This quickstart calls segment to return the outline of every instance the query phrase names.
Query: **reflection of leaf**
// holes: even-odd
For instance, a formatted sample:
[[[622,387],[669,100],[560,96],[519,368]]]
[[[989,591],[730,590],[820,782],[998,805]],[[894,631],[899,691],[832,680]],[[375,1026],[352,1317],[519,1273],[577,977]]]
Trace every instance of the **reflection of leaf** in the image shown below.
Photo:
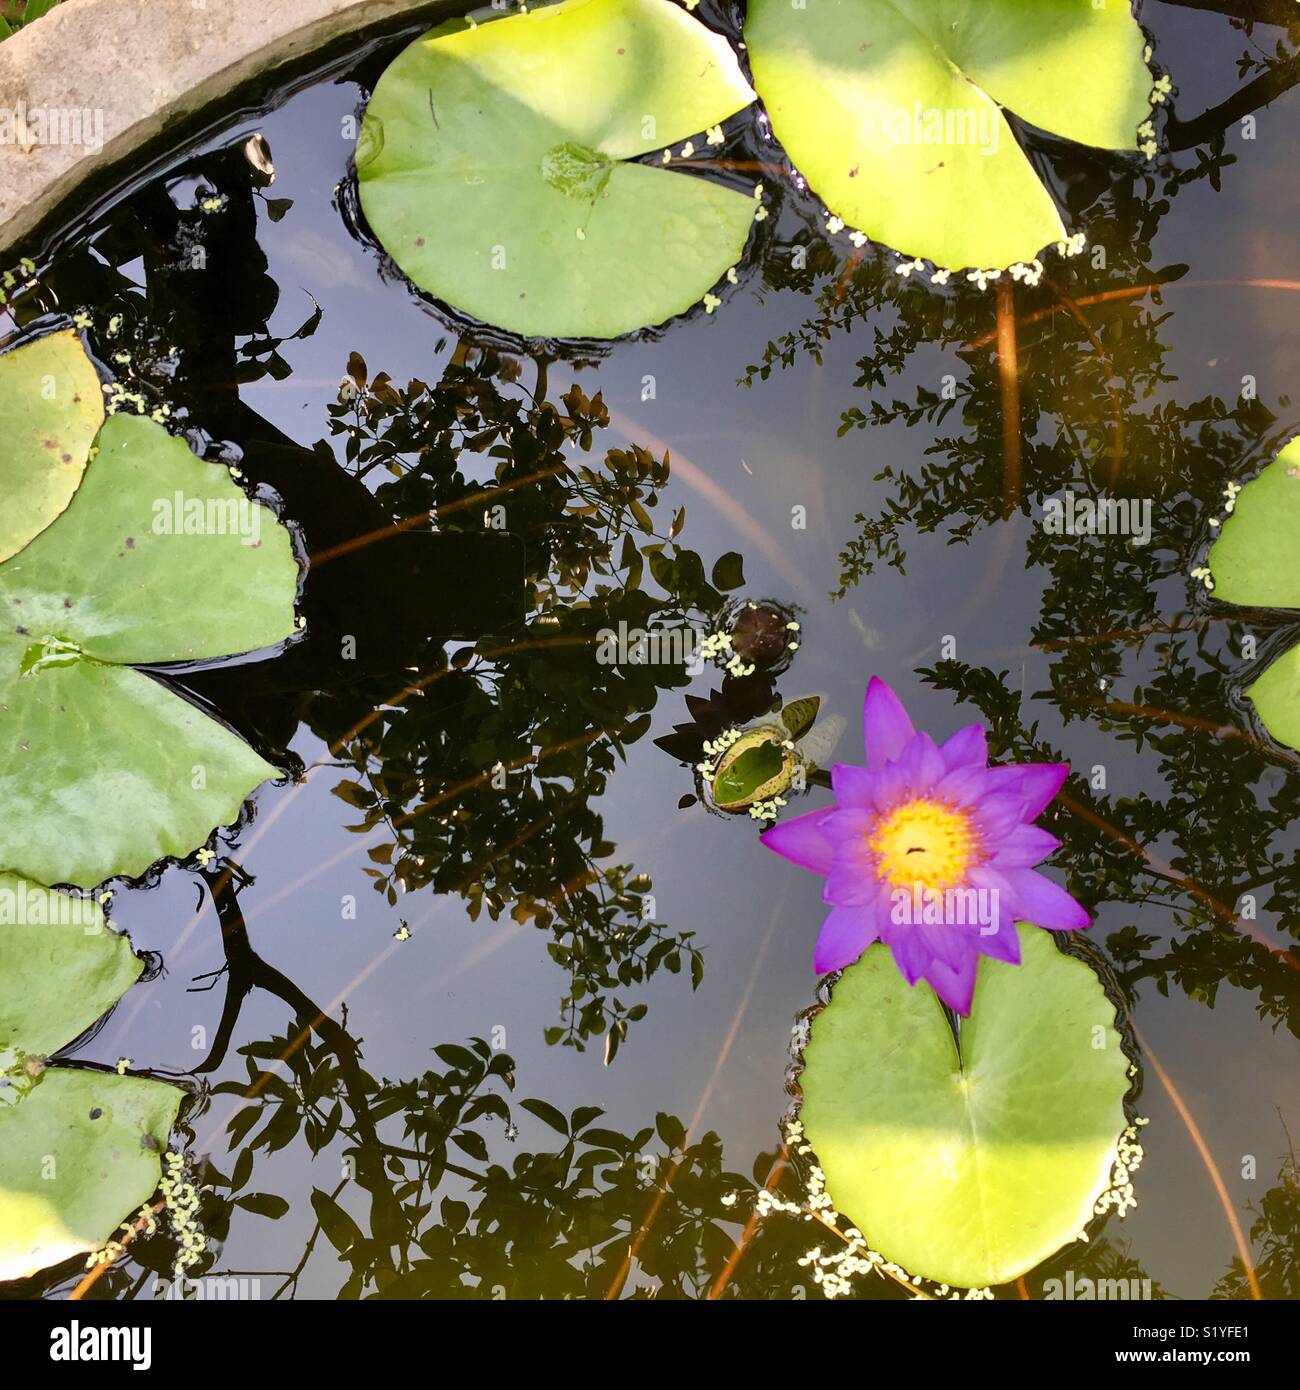
[[[521,1102],[522,1107],[536,1116],[553,1129],[562,1134],[569,1134],[569,1124],[563,1114],[557,1109],[546,1102],[535,1099],[527,1099]]]
[[[283,1198],[276,1194],[260,1193],[249,1193],[234,1200],[236,1206],[269,1219],[278,1219],[287,1213],[290,1204]]]
[[[0,446],[0,561],[6,560],[46,528],[68,505],[82,479],[93,439],[104,418],[103,397],[97,373],[73,331],[52,333],[0,356]]]
[[[383,247],[417,286],[487,323],[533,336],[613,338],[687,311],[741,258],[754,212],[754,200],[713,182],[627,161],[718,124],[753,99],[729,45],[667,0],[564,0],[558,4],[465,29],[454,21],[411,45],[383,72],[366,111],[358,160],[359,200]]]
[[[1208,557],[1216,599],[1254,607],[1300,608],[1300,440],[1298,436],[1255,478],[1241,489]],[[1246,692],[1271,736],[1290,747],[1300,749],[1300,647],[1292,647],[1282,654]]]
[[[333,1197],[319,1189],[312,1189],[311,1203],[325,1235],[340,1254],[344,1255],[363,1239],[362,1233],[351,1216],[341,1208]]]
[[[744,586],[743,557],[737,552],[732,551],[724,554],[715,563],[712,570],[712,583],[718,590],[729,591]]]
[[[178,1088],[139,1077],[55,1067],[46,1069],[12,1104],[0,1104],[0,1281],[21,1278],[101,1246],[125,1216],[147,1201],[159,1183],[160,1161],[183,1094]],[[125,938],[107,929],[99,905],[0,874],[0,1055],[40,1058],[59,1049],[101,1016],[138,978],[143,967]]]
[[[1134,150],[1138,125],[1148,116],[1151,78],[1143,59],[1144,37],[1127,4],[1094,5],[1090,0],[1027,4],[1020,0],[980,0],[978,7],[952,0],[820,0],[804,9],[782,0],[751,0],[745,31],[754,79],[776,135],[801,173],[834,214],[875,240],[946,267],[1002,267],[1031,260],[1044,246],[1066,235],[1057,208],[1018,146],[998,103],[1031,123],[1082,144]]]
[[[228,730],[129,665],[179,662],[235,654],[278,643],[294,631],[297,567],[287,533],[265,509],[247,499],[222,467],[206,464],[160,426],[140,417],[112,416],[98,435],[98,454],[64,515],[0,568],[0,702],[12,733],[0,750],[0,803],[25,809],[0,821],[0,865],[45,882],[92,886],[115,874],[140,875],[162,855],[186,855],[205,840],[213,827],[233,821],[250,790],[277,772]],[[35,643],[58,655],[58,661],[28,661]]]
[[[829,1004],[814,1018],[803,1058],[801,1118],[833,1203],[881,1254],[913,1273],[957,1286],[978,1287],[1012,1281],[1079,1235],[1106,1187],[1123,1130],[1129,1064],[1115,1028],[1115,1008],[1092,969],[1060,951],[1045,931],[1020,925],[1021,966],[982,958],[970,1016],[961,1027],[960,1054],[945,1014],[928,984],[904,985],[884,945],[874,945],[836,981]]]

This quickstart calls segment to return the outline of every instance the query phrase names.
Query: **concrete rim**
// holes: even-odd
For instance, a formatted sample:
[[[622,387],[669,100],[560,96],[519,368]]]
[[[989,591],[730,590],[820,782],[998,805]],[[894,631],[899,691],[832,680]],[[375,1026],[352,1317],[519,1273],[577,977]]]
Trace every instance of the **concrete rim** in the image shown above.
[[[64,0],[46,15],[0,44],[0,253],[40,228],[56,212],[74,209],[119,166],[173,129],[196,121],[202,112],[242,86],[352,36],[426,14],[433,20],[451,5],[437,0]]]

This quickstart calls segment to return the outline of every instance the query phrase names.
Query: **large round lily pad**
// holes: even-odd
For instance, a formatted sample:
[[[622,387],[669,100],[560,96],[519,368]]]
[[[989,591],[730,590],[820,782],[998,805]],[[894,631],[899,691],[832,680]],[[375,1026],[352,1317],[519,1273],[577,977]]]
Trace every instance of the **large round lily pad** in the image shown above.
[[[245,796],[278,772],[229,730],[132,664],[173,663],[244,653],[283,641],[294,632],[298,569],[288,533],[269,510],[247,498],[223,467],[205,463],[159,425],[137,416],[113,416],[98,434],[96,455],[75,498],[58,521],[0,567],[0,712],[7,734],[0,746],[0,803],[15,812],[0,818],[0,866],[39,881],[91,887],[114,875],[140,875],[163,856],[190,854],[218,826],[235,821]]]
[[[815,0],[797,7],[788,0],[750,0],[745,30],[754,81],[776,134],[793,162],[834,215],[886,245],[945,267],[1001,268],[1032,260],[1042,248],[1066,235],[1058,211],[1017,144],[999,104],[1036,126],[1086,145],[1134,150],[1148,110],[1152,80],[1143,59],[1144,38],[1126,0],[1099,6],[1088,0]]]
[[[1221,601],[1255,607],[1300,608],[1300,440],[1299,436],[1288,443],[1262,472],[1240,490],[1209,554],[1208,563],[1214,582],[1214,596]],[[1285,651],[1246,692],[1270,734],[1284,745],[1300,750],[1300,646]]]
[[[357,155],[359,195],[367,220],[386,251],[416,286],[477,319],[520,335],[608,339],[661,322],[692,307],[741,258],[753,217],[754,199],[700,177],[625,161],[702,132],[748,105],[754,97],[727,43],[668,0],[566,0],[468,29],[456,21],[409,45],[383,73],[367,107]]]
[[[98,376],[75,333],[69,330],[49,334],[0,356],[0,563],[19,551],[64,511],[81,482],[93,440],[104,419],[103,395]]]
[[[47,1056],[87,1029],[109,1009],[141,975],[144,966],[126,938],[108,929],[101,906],[92,898],[75,898],[13,875],[0,873],[0,1060],[13,1048],[33,1056]]]
[[[159,1183],[161,1160],[184,1093],[175,1087],[148,1079],[89,1070],[51,1068],[15,1106],[0,1106],[0,1281],[22,1278],[102,1246],[122,1221],[150,1199]]]
[[[1089,965],[1060,951],[1046,931],[1020,925],[1021,966],[982,958],[970,1016],[961,1026],[960,1049],[935,993],[924,982],[910,988],[897,972],[886,946],[874,945],[835,982],[829,1003],[814,1018],[803,1058],[801,1119],[835,1207],[863,1232],[871,1247],[914,1274],[959,1287],[980,1287],[1013,1281],[1074,1239],[1092,1218],[1094,1205],[1108,1184],[1123,1129],[1129,1064],[1115,1026],[1115,1008]]]

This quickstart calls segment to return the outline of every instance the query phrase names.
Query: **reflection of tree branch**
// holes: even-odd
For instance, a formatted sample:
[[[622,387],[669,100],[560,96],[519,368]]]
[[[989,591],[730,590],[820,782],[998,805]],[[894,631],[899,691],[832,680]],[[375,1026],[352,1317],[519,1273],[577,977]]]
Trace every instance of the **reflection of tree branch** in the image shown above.
[[[1300,57],[1294,56],[1254,79],[1232,96],[1189,121],[1171,117],[1165,129],[1168,146],[1173,151],[1188,150],[1223,133],[1231,124],[1267,105],[1300,82]]]
[[[368,1094],[358,1045],[338,1022],[311,1000],[293,981],[261,958],[251,947],[233,876],[228,872],[200,870],[211,894],[221,928],[222,942],[228,968],[227,992],[222,1018],[211,1054],[195,1072],[211,1071],[221,1063],[245,998],[255,987],[267,990],[292,1008],[300,1030],[283,1059],[302,1046],[313,1031],[335,1056],[358,1134],[357,1181],[373,1198],[375,1227],[394,1229],[401,1210],[384,1173],[381,1145],[369,1109]]]
[[[283,1282],[272,1295],[272,1301],[278,1300],[285,1291],[291,1288],[296,1295],[297,1289],[297,1281],[309,1260],[322,1229],[322,1222],[318,1217],[301,1257],[293,1270],[288,1273]],[[336,1199],[347,1183],[346,1179],[339,1183],[330,1195],[331,1199]]]

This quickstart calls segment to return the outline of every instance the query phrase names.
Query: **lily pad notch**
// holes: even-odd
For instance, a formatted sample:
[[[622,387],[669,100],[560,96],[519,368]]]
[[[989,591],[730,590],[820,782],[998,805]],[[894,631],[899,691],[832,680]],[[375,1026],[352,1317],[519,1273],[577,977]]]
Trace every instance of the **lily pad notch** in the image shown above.
[[[555,4],[478,24],[453,20],[408,46],[381,75],[365,111],[356,157],[360,206],[381,246],[416,287],[466,315],[524,338],[607,340],[662,323],[699,303],[741,259],[758,206],[753,198],[715,181],[632,160],[719,126],[755,98],[728,43],[670,0],[562,0]]]

